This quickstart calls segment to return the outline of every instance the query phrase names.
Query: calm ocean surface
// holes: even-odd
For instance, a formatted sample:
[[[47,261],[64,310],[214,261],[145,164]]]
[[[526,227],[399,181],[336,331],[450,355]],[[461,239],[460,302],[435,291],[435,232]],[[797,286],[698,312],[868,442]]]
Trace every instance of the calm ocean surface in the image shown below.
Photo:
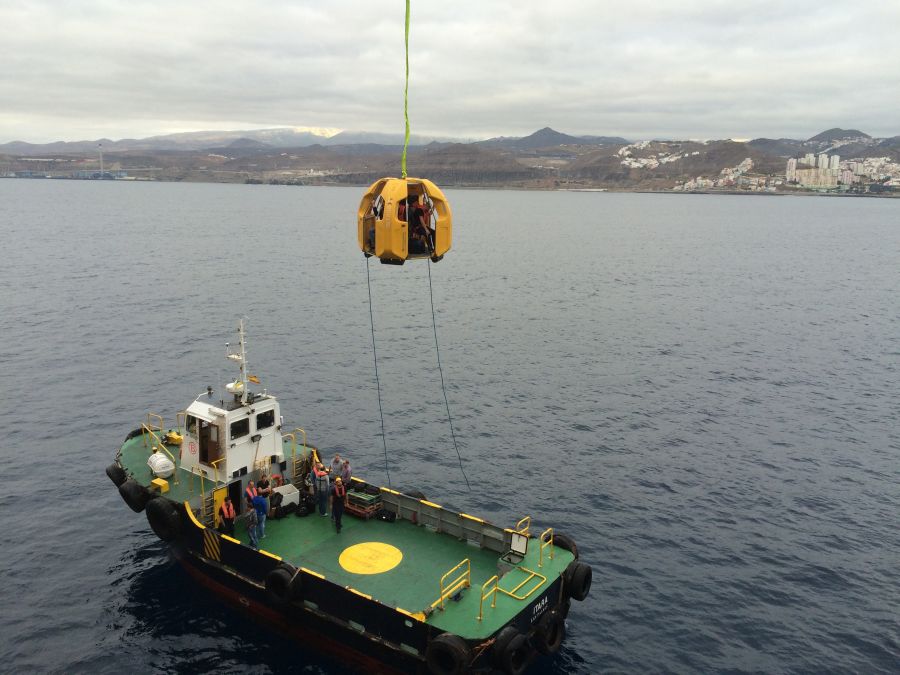
[[[391,480],[395,487],[420,489],[432,499],[508,526],[524,515],[572,535],[595,572],[591,596],[572,607],[562,653],[535,666],[532,673],[900,672],[900,317],[900,200],[472,191],[449,190],[456,223],[453,250],[432,271],[441,354],[456,434],[473,491],[466,491],[450,437],[436,365],[426,264],[370,265]],[[6,672],[343,672],[339,663],[309,653],[223,606],[189,581],[140,515],[130,512],[103,471],[127,433],[151,410],[168,422],[209,384],[219,391],[232,372],[223,356],[240,316],[248,316],[250,367],[281,400],[286,424],[304,427],[319,447],[348,453],[360,475],[386,483],[371,348],[365,262],[354,241],[360,189],[145,183],[0,180],[0,357],[7,401],[0,409],[0,502],[7,530],[2,550],[0,669]]]

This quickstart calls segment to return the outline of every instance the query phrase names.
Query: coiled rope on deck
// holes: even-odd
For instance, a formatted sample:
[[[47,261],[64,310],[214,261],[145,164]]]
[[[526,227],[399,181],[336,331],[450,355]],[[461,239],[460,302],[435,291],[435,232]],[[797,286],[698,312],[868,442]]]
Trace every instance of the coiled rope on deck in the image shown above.
[[[381,425],[381,433],[384,451],[385,468],[388,486],[391,489],[391,483],[388,460],[383,412],[381,395],[380,382],[378,372],[376,342],[374,328],[374,320],[372,300],[371,283],[369,269],[369,257],[366,257],[366,267],[371,329],[374,365]]]
[[[431,302],[431,309],[437,359],[437,363],[440,375],[441,385],[449,424],[454,447],[458,458],[460,468],[468,489],[472,491],[466,474],[464,468],[454,431],[442,369],[436,325],[436,321],[433,298],[431,270],[431,261],[429,260],[427,265],[428,269],[429,290],[429,294]]]

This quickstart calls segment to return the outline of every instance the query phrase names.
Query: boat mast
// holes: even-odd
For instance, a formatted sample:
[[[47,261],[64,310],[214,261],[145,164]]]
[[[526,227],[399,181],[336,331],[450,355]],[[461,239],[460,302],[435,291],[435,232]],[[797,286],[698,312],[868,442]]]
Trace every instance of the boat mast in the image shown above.
[[[247,359],[246,354],[246,349],[244,327],[244,321],[241,317],[239,324],[240,348],[240,376],[242,384],[241,391],[241,404],[246,406],[248,397]]]

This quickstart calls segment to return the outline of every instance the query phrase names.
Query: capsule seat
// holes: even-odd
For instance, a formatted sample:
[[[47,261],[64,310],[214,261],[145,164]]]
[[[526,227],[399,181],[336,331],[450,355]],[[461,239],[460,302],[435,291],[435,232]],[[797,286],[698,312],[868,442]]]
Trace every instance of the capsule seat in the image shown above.
[[[358,241],[360,248],[367,257],[376,255],[382,263],[402,265],[406,260],[428,258],[437,263],[451,247],[452,225],[452,214],[449,203],[440,188],[427,178],[380,178],[368,188],[361,201],[358,212]]]

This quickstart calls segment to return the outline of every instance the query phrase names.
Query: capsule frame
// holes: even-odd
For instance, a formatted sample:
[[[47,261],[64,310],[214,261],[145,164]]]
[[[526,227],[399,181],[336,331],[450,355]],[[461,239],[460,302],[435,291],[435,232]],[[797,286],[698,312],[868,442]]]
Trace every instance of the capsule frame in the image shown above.
[[[430,258],[434,262],[438,261],[451,249],[452,229],[452,213],[449,203],[440,188],[428,179],[386,177],[375,181],[362,197],[358,211],[358,244],[365,256],[376,256],[385,264],[402,264],[407,260]],[[428,234],[424,248],[420,237],[412,236],[407,216],[410,198],[414,199],[425,215]]]

